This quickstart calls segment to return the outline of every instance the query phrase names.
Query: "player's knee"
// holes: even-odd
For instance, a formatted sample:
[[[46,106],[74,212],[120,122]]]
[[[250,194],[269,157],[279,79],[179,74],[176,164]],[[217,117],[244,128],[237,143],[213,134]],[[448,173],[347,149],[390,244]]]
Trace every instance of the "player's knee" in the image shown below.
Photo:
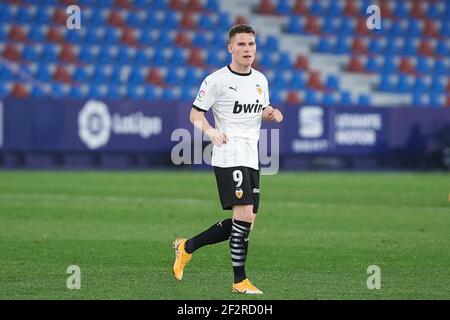
[[[253,205],[241,205],[233,207],[233,214],[234,218],[242,221],[253,222],[254,218],[253,207]]]

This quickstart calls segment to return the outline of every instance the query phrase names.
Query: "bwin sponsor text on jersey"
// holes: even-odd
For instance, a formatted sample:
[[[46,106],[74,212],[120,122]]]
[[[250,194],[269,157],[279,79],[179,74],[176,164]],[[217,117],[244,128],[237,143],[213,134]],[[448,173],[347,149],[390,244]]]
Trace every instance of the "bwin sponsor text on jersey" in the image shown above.
[[[233,110],[233,114],[237,114],[242,112],[245,113],[261,113],[262,111],[263,104],[259,104],[259,102],[257,99],[256,104],[240,104],[239,101],[235,101],[234,107]]]

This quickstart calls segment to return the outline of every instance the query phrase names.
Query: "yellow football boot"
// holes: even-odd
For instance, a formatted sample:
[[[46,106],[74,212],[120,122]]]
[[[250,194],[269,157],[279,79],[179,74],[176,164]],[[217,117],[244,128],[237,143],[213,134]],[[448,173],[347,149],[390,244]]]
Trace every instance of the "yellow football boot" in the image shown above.
[[[242,281],[238,283],[233,284],[232,291],[237,293],[254,294],[263,294],[263,292],[257,288],[250,282],[248,278],[247,278]]]
[[[192,258],[192,254],[187,253],[185,250],[185,244],[187,240],[188,239],[181,238],[177,238],[172,244],[172,246],[175,251],[176,257],[175,261],[173,265],[173,272],[174,276],[177,280],[181,280],[183,276],[183,271],[185,267],[191,259]]]

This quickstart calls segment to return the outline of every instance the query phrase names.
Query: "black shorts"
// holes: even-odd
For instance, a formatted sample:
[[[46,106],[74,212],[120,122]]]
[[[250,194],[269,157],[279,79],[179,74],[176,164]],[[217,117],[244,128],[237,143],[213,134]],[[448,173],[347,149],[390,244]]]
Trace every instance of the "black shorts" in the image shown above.
[[[227,168],[215,167],[214,168],[218,190],[222,207],[225,210],[231,210],[234,205],[253,205],[253,212],[257,214],[258,210],[260,197],[260,187],[259,185],[260,175],[259,171],[248,167],[240,166]]]

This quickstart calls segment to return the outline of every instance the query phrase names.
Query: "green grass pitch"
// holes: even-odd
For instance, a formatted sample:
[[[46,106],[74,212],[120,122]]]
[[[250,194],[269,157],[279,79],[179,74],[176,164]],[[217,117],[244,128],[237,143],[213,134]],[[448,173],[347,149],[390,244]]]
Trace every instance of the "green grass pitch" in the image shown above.
[[[450,299],[450,204],[448,200],[450,175],[445,173],[298,173],[288,172],[262,177],[261,191],[262,201],[254,229],[251,233],[247,269],[250,278],[265,294],[259,297],[249,297],[231,293],[232,271],[227,242],[202,248],[194,254],[181,282],[175,281],[170,273],[174,256],[170,243],[177,235],[191,237],[223,218],[229,217],[230,211],[221,211],[213,172],[170,171],[113,172],[20,172],[0,172],[0,299]],[[81,290],[68,290],[66,268],[76,264],[81,270]],[[378,265],[381,271],[381,289],[368,290],[367,285],[367,267]]]

